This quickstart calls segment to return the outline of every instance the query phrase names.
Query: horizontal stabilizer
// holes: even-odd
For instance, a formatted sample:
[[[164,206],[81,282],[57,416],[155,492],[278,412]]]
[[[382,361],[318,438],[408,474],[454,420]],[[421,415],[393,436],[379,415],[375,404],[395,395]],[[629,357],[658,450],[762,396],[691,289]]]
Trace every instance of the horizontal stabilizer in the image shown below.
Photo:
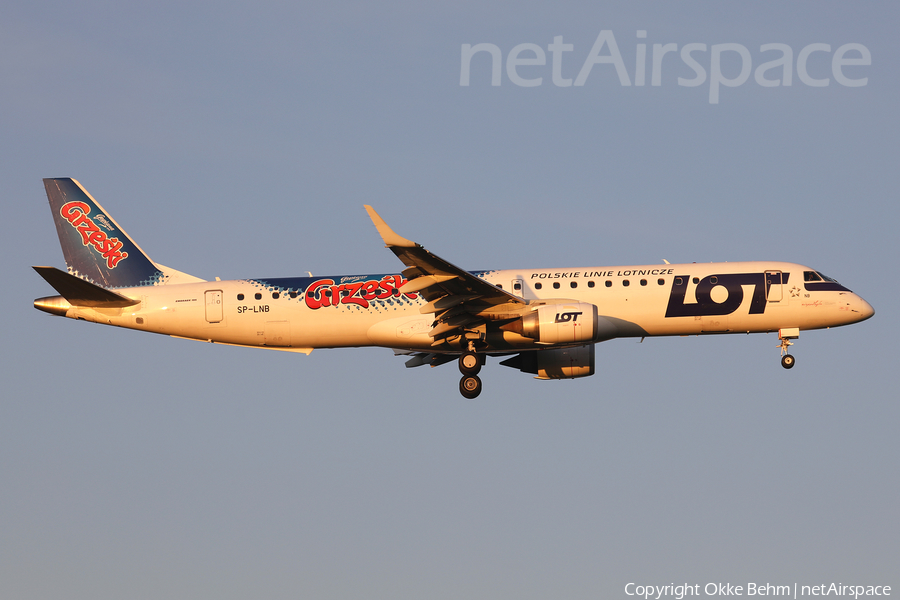
[[[73,306],[100,307],[125,307],[139,304],[141,300],[133,300],[115,292],[101,287],[53,267],[41,266],[34,266],[34,270],[40,275],[62,296]]]

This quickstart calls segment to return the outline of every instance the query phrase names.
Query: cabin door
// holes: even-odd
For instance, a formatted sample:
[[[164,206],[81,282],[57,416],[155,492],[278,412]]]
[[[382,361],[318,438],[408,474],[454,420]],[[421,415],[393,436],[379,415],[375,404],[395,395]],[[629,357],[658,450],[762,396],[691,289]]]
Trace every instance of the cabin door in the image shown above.
[[[223,294],[222,290],[211,290],[205,292],[205,308],[206,320],[210,323],[215,323],[223,321],[223,305],[222,298]]]
[[[770,302],[780,302],[783,298],[783,273],[779,270],[770,270],[765,272],[767,301]]]

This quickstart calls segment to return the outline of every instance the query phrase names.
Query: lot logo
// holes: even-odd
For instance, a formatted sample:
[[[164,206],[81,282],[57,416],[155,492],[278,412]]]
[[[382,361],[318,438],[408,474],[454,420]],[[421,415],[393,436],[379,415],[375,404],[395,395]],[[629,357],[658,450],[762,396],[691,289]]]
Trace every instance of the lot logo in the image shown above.
[[[686,295],[691,278],[687,275],[675,276],[665,316],[674,317],[722,316],[735,312],[741,305],[744,299],[744,286],[752,287],[749,314],[764,314],[772,285],[786,284],[790,274],[776,272],[772,273],[747,273],[711,275],[696,281],[695,295],[696,303],[685,303]],[[728,294],[722,297],[720,292],[715,293],[721,300],[713,300],[713,290],[720,287]]]
[[[91,211],[90,206],[83,202],[73,201],[65,204],[60,210],[60,215],[74,227],[81,234],[83,246],[91,246],[105,259],[108,268],[114,269],[120,261],[128,257],[128,253],[121,251],[123,243],[116,238],[109,238],[88,215]]]
[[[584,313],[581,312],[566,312],[562,313],[557,313],[555,319],[555,323],[566,323],[571,322],[576,323],[578,317]]]

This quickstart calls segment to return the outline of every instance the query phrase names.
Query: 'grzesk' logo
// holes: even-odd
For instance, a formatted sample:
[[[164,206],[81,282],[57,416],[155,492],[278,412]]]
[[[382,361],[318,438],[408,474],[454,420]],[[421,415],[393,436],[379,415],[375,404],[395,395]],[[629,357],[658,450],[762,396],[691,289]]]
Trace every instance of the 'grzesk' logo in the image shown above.
[[[90,246],[104,258],[108,267],[114,270],[120,261],[128,257],[128,253],[121,251],[123,243],[116,238],[109,238],[88,215],[91,210],[90,206],[83,202],[73,201],[65,204],[60,210],[60,215],[65,219],[81,234],[83,245]]]

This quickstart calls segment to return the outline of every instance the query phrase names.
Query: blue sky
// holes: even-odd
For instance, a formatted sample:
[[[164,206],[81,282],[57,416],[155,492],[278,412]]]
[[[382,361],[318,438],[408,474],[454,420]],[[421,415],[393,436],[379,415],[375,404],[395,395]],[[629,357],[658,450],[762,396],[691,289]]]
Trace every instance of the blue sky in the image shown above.
[[[898,119],[898,9],[895,3],[632,1],[602,3],[463,3],[435,8],[407,1],[372,4],[31,2],[6,7],[0,26],[0,129],[5,208],[20,215],[2,238],[5,328],[0,434],[0,596],[14,598],[625,598],[626,583],[900,584],[896,568],[900,537],[895,345]],[[466,269],[616,265],[773,259],[804,263],[840,280],[875,306],[875,318],[852,327],[804,333],[794,347],[798,366],[784,372],[772,335],[609,341],[598,346],[595,377],[546,383],[490,362],[482,373],[486,392],[475,402],[458,397],[456,367],[409,369],[387,349],[317,350],[309,356],[216,346],[56,319],[32,309],[32,299],[52,293],[30,265],[64,266],[40,178],[78,178],[155,261],[207,279],[388,272],[401,266],[380,240],[362,206],[371,203],[397,232]],[[595,64],[583,86],[555,86],[550,43],[563,36],[561,77],[575,79],[601,31],[611,30],[632,84],[639,44],[647,44],[646,86],[622,86],[613,64]],[[792,49],[791,86],[763,87],[752,72],[780,53],[760,48],[776,42]],[[462,45],[483,43],[501,49],[501,85],[492,86],[487,52],[474,58],[469,86],[460,86]],[[736,45],[746,48],[753,66],[745,83],[719,89],[719,103],[710,103],[713,46],[720,47],[722,78],[737,80],[743,66]],[[834,76],[834,53],[847,43],[865,46],[872,64],[844,66],[840,72],[867,85],[848,88]],[[546,64],[518,66],[514,73],[542,84],[520,87],[508,76],[507,57],[519,44],[537,44]],[[702,86],[679,85],[696,75],[679,54],[688,43],[707,46],[693,55],[708,76]],[[811,44],[829,45],[806,60],[808,75],[829,85],[807,86],[798,73],[799,54]],[[651,85],[653,44],[677,44],[661,61],[660,86]]]

